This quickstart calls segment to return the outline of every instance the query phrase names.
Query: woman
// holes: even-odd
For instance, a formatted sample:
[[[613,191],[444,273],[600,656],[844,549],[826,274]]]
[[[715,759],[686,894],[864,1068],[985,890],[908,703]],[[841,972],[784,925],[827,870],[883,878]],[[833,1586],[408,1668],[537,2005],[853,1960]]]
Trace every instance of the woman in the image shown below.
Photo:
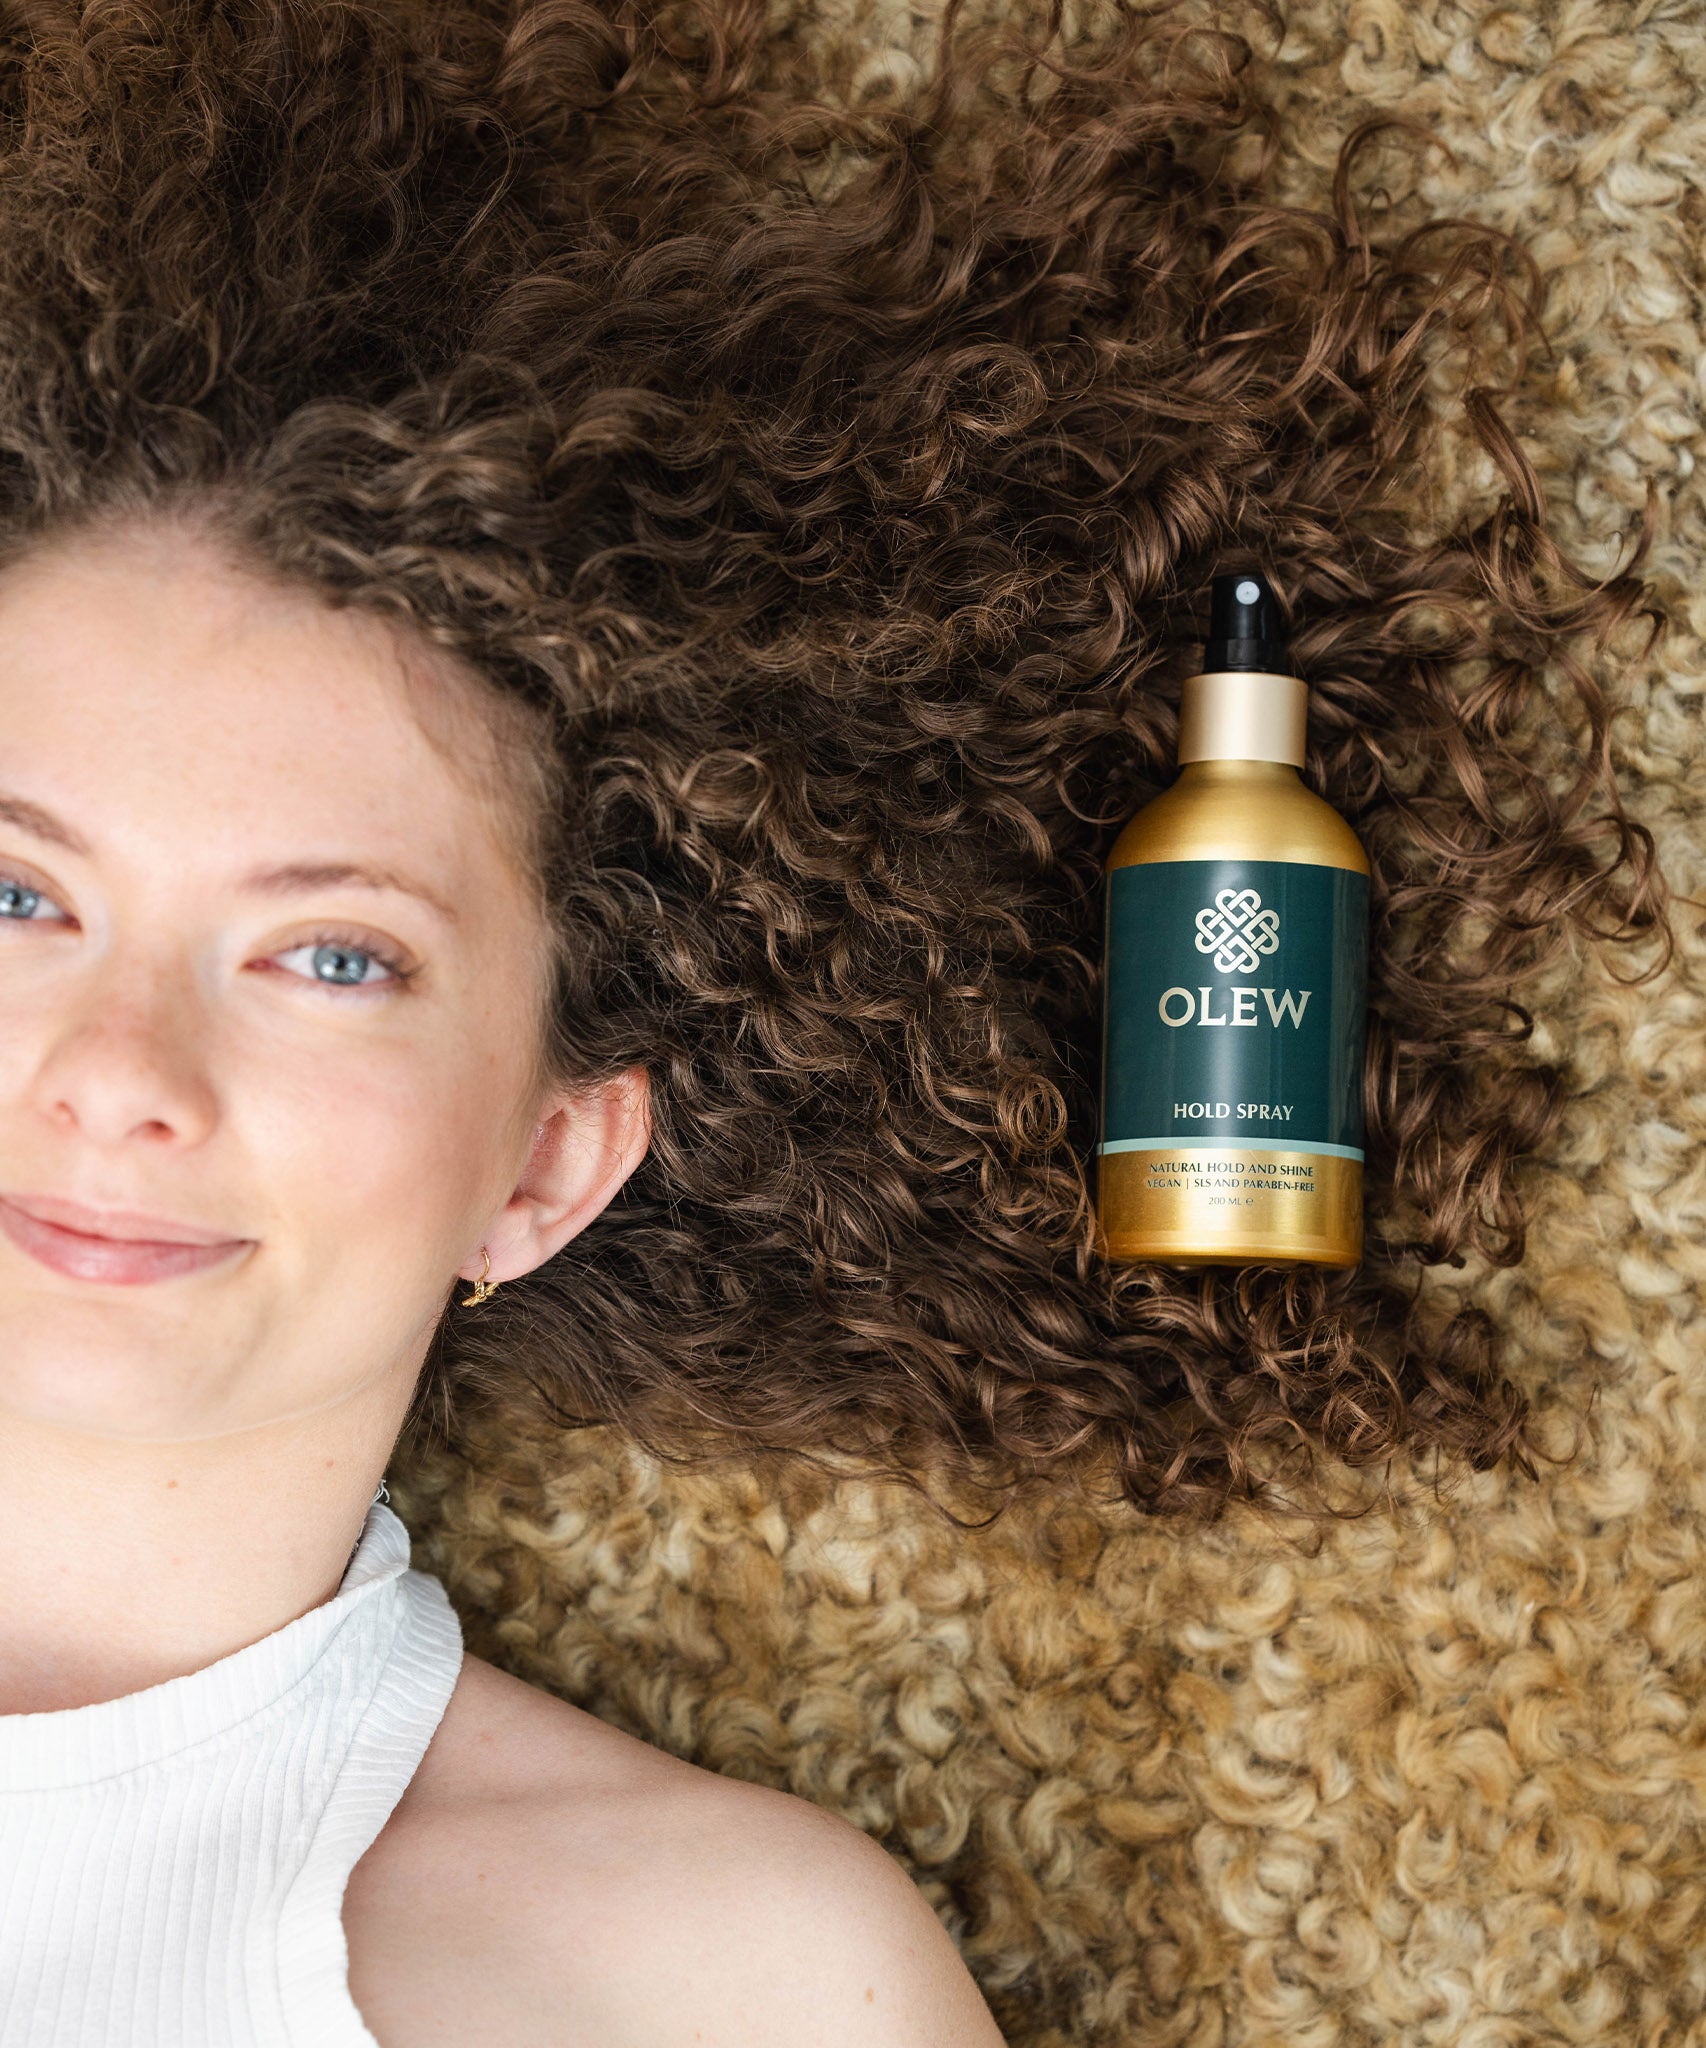
[[[0,2040],[21,2043],[379,2042],[996,2044],[999,2036],[947,1933],[896,1862],[847,1823],[800,1800],[685,1765],[468,1656],[438,1584],[410,1572],[402,1526],[374,1496],[439,1320],[454,1280],[500,1287],[545,1262],[608,1204],[648,1147],[647,1068],[553,1046],[557,935],[540,865],[549,790],[541,717],[403,619],[333,603],[256,535],[268,491],[232,482],[246,462],[314,467],[224,415],[278,399],[231,386],[163,433],[219,450],[199,476],[162,457],[145,402],[105,471],[67,387],[104,388],[99,313],[75,368],[9,326],[8,375],[67,378],[52,406],[56,479],[33,477],[1,576],[0,1011],[8,1054],[0,1196],[6,1307],[0,1355],[0,1504],[9,1570],[0,1634]],[[100,13],[65,31],[39,20],[29,92],[76,94],[51,68],[69,50],[101,63]],[[138,236],[130,282],[145,297],[168,278],[196,200],[179,187],[180,216]],[[276,59],[287,40],[259,9],[242,28]],[[142,215],[152,197],[142,168],[111,185]],[[6,316],[26,326],[52,301],[46,292]]]
[[[1424,550],[1382,508],[1423,332],[1515,299],[1478,273],[1468,313],[1412,250],[1379,293],[1365,246],[1278,264],[1278,222],[1162,137],[1231,120],[1224,41],[1200,77],[1124,23],[1001,154],[946,149],[986,50],[954,59],[922,115],[846,125],[807,105],[785,23],[496,0],[430,7],[379,0],[36,0],[6,26],[0,202],[0,1316],[0,1511],[11,1565],[0,1627],[0,2042],[996,2043],[994,2024],[937,1918],[883,1850],[830,1814],[666,1757],[462,1652],[455,1617],[377,1491],[399,1435],[453,1391],[535,1423],[612,1416],[661,1441],[940,1450],[1044,1468],[1076,1448],[1111,1450],[1132,1499],[1170,1506],[1236,1483],[1245,1441],[1302,1422],[1368,1456],[1402,1438],[1509,1450],[1521,1426],[1467,1327],[1442,1349],[1397,1316],[1402,1275],[1193,1290],[1091,1273],[1082,1170],[1095,860],[1168,757],[1167,695],[1149,688],[1219,547],[1290,535],[1322,620],[1293,643],[1324,680],[1322,775],[1359,828],[1373,815],[1387,900],[1447,920],[1467,874],[1522,914],[1377,972],[1372,1156],[1429,1256],[1521,1246],[1510,1167],[1550,1114],[1552,1081],[1501,1041],[1510,989],[1573,916],[1649,913],[1640,847],[1594,770],[1562,796],[1510,737],[1528,697],[1520,663],[1459,705],[1442,659],[1494,646],[1474,617],[1490,575],[1473,534]],[[1629,580],[1563,593],[1505,534],[1495,562],[1524,649],[1633,607]],[[1390,686],[1400,622],[1425,597],[1447,628]],[[1261,1369],[1207,1386],[1215,1353]]]
[[[501,797],[486,692],[416,634],[289,586],[234,557],[202,517],[150,514],[43,540],[1,575],[0,1004],[10,1059],[0,1223],[7,1239],[2,1498],[10,1571],[0,1650],[0,1742],[4,2041],[343,2041],[381,2041],[994,2043],[999,2037],[941,1925],[895,1863],[847,1824],[796,1799],[682,1764],[463,1653],[436,1581],[387,1619],[397,1639],[362,1637],[375,1601],[324,1638],[319,1609],[376,1565],[407,1563],[400,1524],[370,1497],[400,1427],[451,1274],[504,1283],[548,1258],[610,1200],[647,1146],[645,1069],[580,1088],[542,1077],[550,954],[519,796]],[[270,1806],[251,1795],[318,1713],[358,1717]],[[361,1857],[347,1900],[348,1992],[336,1980],[340,1883]],[[227,1909],[257,1871],[289,1889]]]

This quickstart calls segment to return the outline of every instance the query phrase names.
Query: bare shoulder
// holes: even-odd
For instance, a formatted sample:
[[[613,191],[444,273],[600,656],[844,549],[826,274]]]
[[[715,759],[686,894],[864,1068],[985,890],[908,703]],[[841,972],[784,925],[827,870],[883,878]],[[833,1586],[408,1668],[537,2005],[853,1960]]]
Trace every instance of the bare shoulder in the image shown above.
[[[433,1958],[460,1957],[458,1977],[504,2005],[501,2038],[516,2044],[585,2043],[587,2048],[655,2048],[661,2041],[725,2048],[1001,2048],[1001,2037],[944,1928],[901,1866],[853,1826],[805,1800],[688,1765],[471,1656],[438,1733],[387,1833],[396,1837],[373,1873],[376,1941],[387,1925],[420,1928],[423,1909],[436,1932],[425,1943]],[[438,2039],[396,2014],[390,2031],[362,1995],[355,1958],[357,1931],[347,1905],[352,1991],[384,2048]],[[419,1949],[388,1980],[424,1984]],[[388,1979],[375,1967],[368,1996],[377,2005]],[[402,1866],[401,1893],[385,1884],[386,1865]]]

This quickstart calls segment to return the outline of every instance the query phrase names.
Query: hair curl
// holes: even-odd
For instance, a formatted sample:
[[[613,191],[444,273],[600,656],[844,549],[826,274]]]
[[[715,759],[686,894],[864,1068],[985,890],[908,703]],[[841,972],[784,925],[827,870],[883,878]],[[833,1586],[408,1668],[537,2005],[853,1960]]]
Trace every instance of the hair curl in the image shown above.
[[[1170,1513],[1262,1493],[1260,1446],[1315,1443],[1356,1464],[1412,1446],[1533,1471],[1525,1408],[1480,1314],[1425,1305],[1423,1268],[1523,1256],[1522,1166],[1556,1121],[1564,1079],[1533,1056],[1517,992],[1584,935],[1663,933],[1662,884],[1612,785],[1606,700],[1572,643],[1658,611],[1636,577],[1655,529],[1651,494],[1630,569],[1595,582],[1550,537],[1538,478],[1494,401],[1522,376],[1543,286],[1520,244],[1470,220],[1372,239],[1351,194],[1372,121],[1344,141],[1326,212],[1268,196],[1275,141],[1240,38],[1171,5],[1111,0],[1087,27],[1027,4],[980,28],[949,6],[931,78],[877,105],[814,73],[803,16],[771,19],[745,0],[40,0],[9,8],[0,51],[0,541],[15,548],[88,519],[188,504],[276,572],[409,620],[530,712],[550,769],[539,864],[559,945],[549,1061],[566,1079],[650,1067],[656,1132],[649,1158],[599,1222],[480,1313],[443,1321],[409,1423],[451,1430],[458,1401],[517,1430],[614,1420],[668,1455],[773,1447],[997,1476],[1108,1466],[1133,1504]],[[1360,1272],[1109,1268],[1095,1259],[1085,1167],[1096,1130],[1100,864],[1120,823],[1170,779],[1179,683],[1197,655],[1210,576],[1253,563],[1275,578],[1315,697],[1308,780],[1353,822],[1373,860],[1367,1259]],[[1469,365],[1462,413],[1507,486],[1479,524],[1422,532],[1431,383],[1455,354]]]

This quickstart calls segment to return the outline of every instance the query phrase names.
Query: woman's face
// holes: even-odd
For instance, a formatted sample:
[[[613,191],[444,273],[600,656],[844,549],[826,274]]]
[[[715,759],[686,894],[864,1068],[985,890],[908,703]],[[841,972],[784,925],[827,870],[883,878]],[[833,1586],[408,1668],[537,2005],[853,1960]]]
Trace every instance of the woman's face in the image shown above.
[[[497,1278],[537,1263],[602,1207],[634,1160],[614,1166],[608,1120],[580,1132],[533,1082],[545,974],[541,924],[489,780],[467,770],[488,739],[476,698],[442,661],[377,620],[253,578],[193,534],[164,528],[65,541],[0,573],[0,1361],[0,1406],[44,1422],[152,1441],[206,1437],[321,1410],[383,1374],[414,1373],[458,1269],[477,1275],[485,1243]],[[515,1189],[544,1160],[530,1203]]]

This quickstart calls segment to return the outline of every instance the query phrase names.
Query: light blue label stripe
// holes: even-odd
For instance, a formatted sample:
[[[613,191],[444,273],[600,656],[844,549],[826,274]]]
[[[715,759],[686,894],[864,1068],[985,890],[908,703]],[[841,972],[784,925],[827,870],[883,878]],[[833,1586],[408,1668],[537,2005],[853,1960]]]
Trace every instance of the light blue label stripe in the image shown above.
[[[1214,1141],[1175,1136],[1131,1139],[1106,1142],[1098,1145],[1097,1152],[1106,1154],[1154,1150],[1192,1150],[1224,1155],[1235,1152],[1298,1151],[1363,1162],[1365,1154],[1362,1149],[1305,1140],[1273,1142],[1254,1137],[1242,1139]]]

